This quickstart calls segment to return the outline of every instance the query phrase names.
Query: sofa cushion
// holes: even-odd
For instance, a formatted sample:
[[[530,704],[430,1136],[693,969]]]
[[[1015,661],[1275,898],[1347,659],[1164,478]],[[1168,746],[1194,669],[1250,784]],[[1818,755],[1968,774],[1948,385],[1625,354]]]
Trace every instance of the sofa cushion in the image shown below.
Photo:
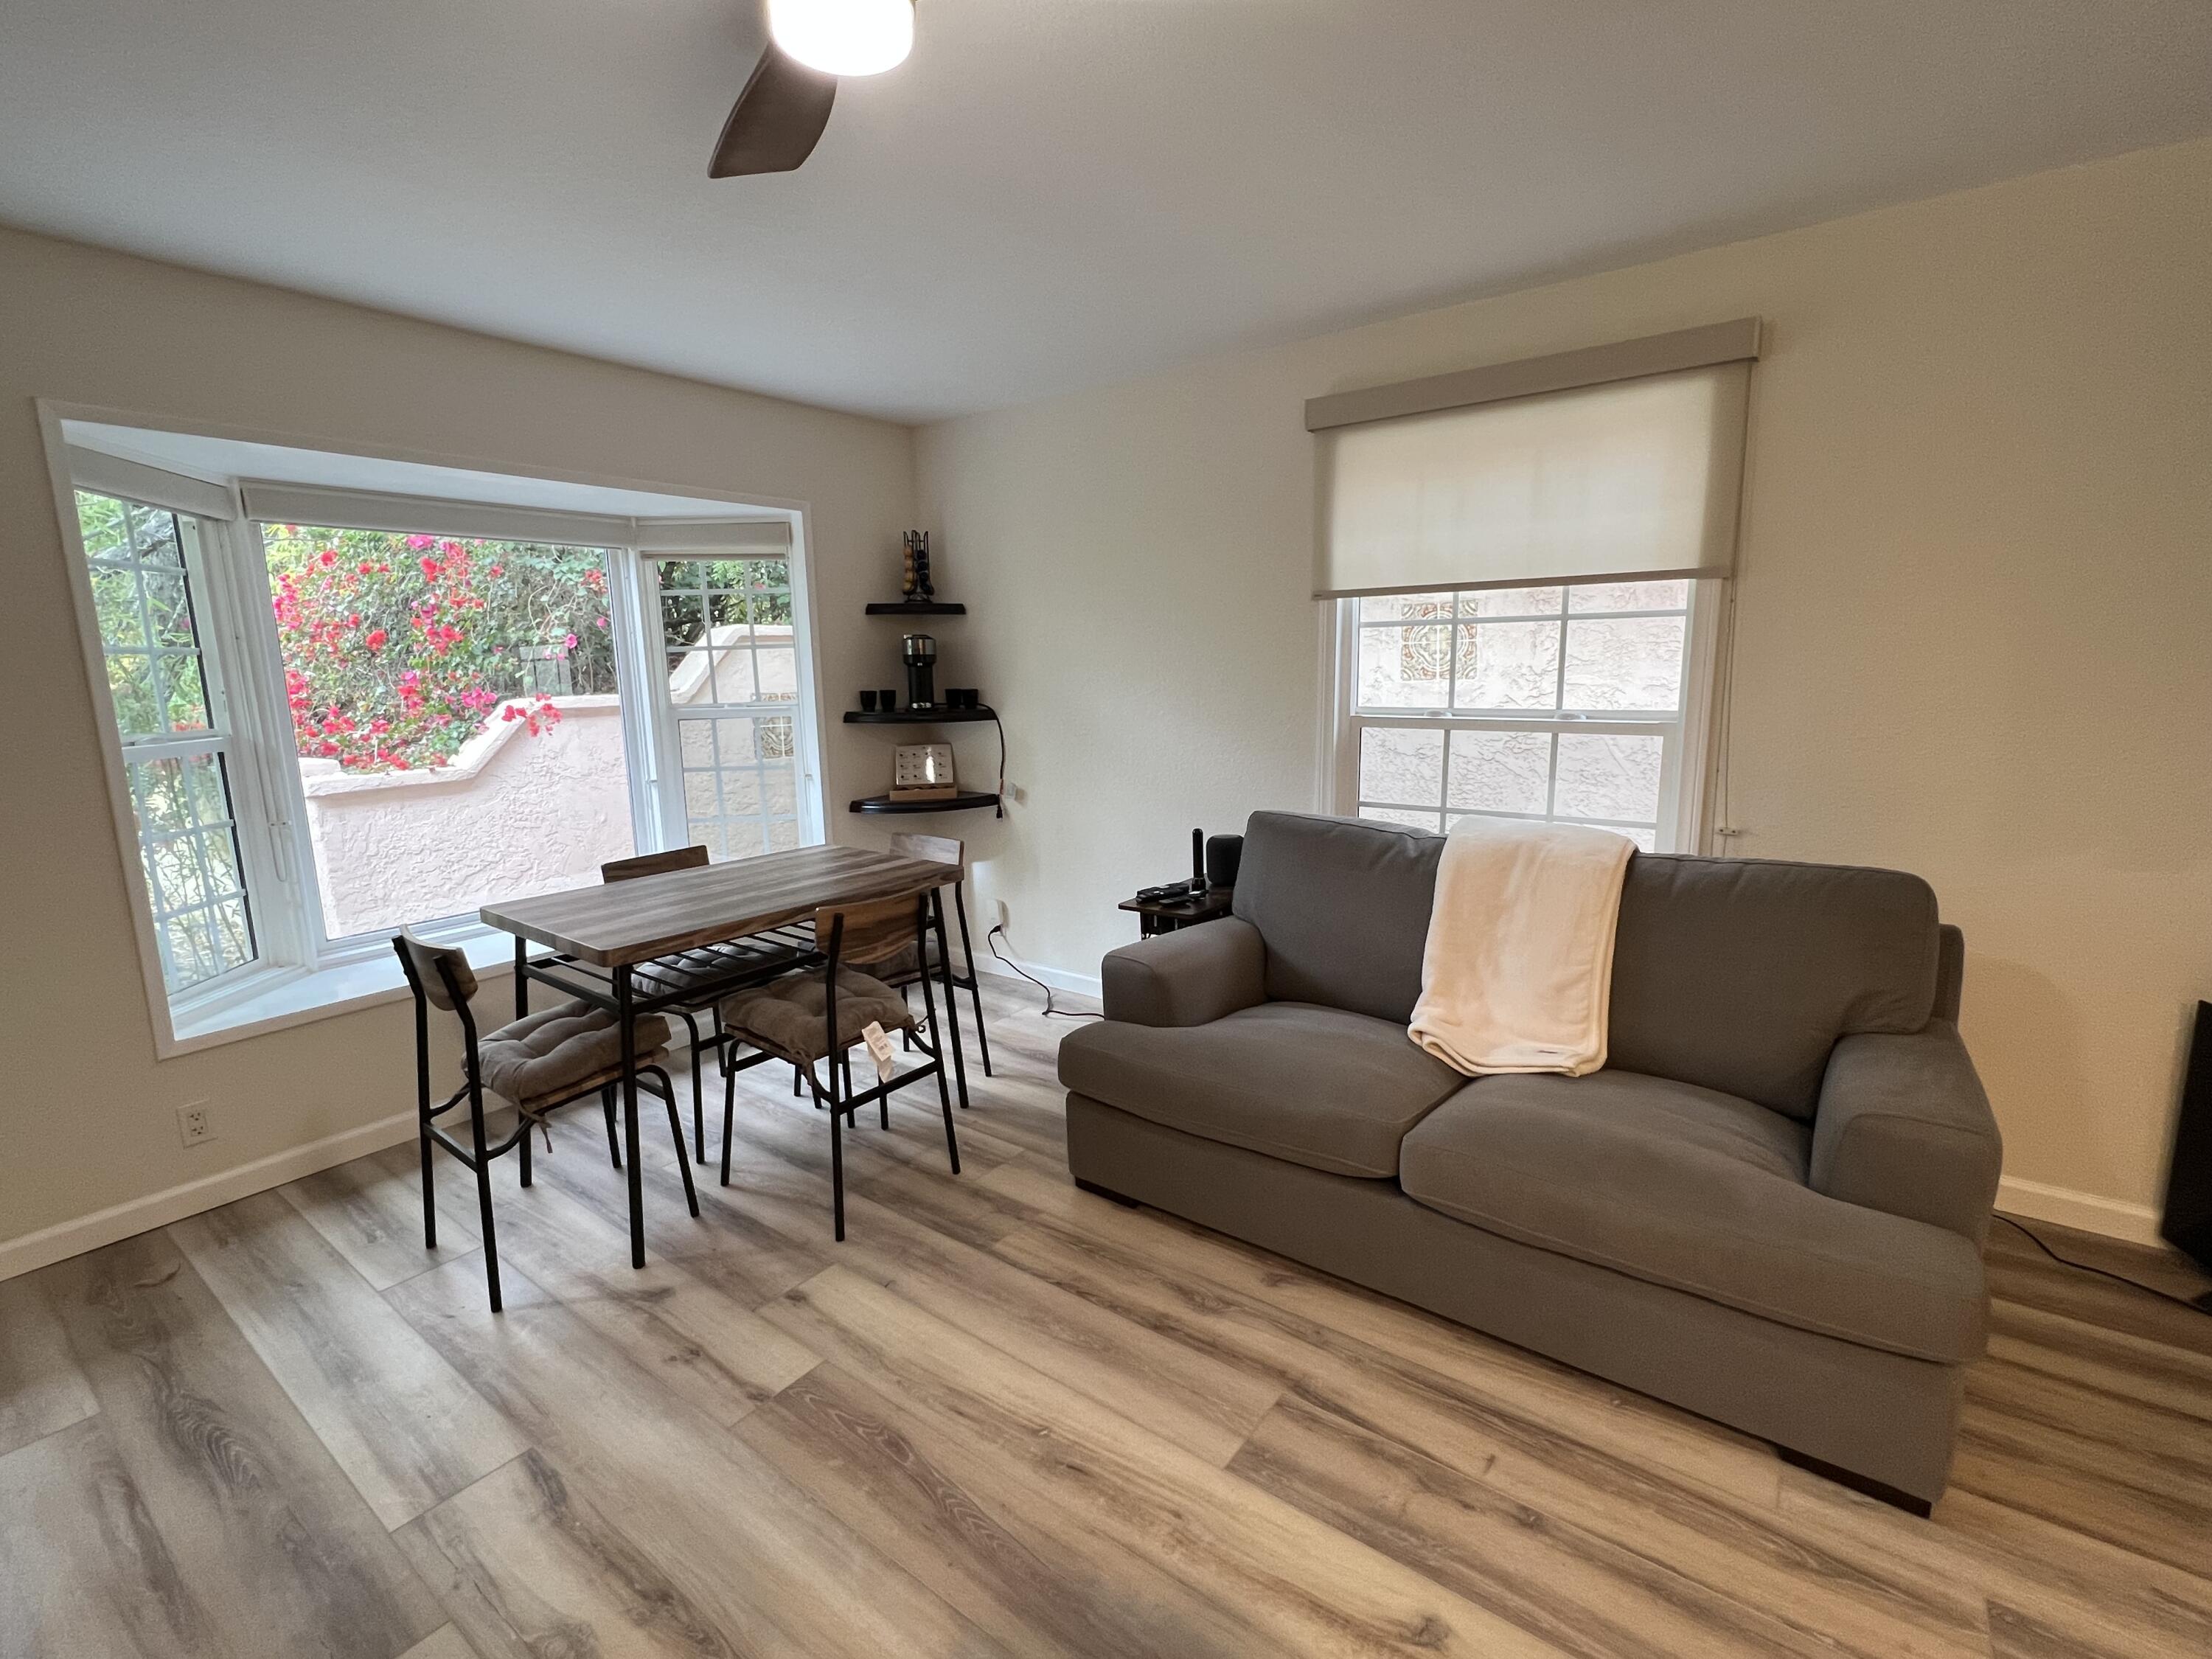
[[[1701,1084],[1809,1121],[1830,1050],[1843,1035],[1917,1031],[1935,1012],[1940,942],[1933,891],[1917,876],[1872,868],[1640,854],[1632,860],[1623,888],[1610,997],[1609,1063],[1622,1068]],[[1266,945],[1265,990],[1272,999],[1318,1003],[1405,1024],[1416,1001],[1443,837],[1390,825],[1296,813],[1255,812],[1249,822],[1233,911],[1258,929]]]
[[[1263,811],[1249,819],[1232,911],[1257,927],[1266,944],[1266,993],[1273,1000],[1323,1004],[1406,1025],[1421,989],[1422,963],[1443,838],[1391,825],[1295,813]]]
[[[1748,1101],[1695,1086],[1610,1068],[1579,1079],[1548,1075],[1486,1077],[1465,1086],[1407,1134],[1401,1155],[1400,1186],[1419,1203],[1495,1233],[1802,1328],[1916,1358],[1954,1364],[1973,1358],[1983,1347],[1986,1298],[1980,1257],[1965,1237],[1919,1222],[1830,1199],[1805,1185],[1809,1136],[1802,1125]]]
[[[1413,1044],[1401,1025],[1339,1009],[1292,1002],[1268,1002],[1199,1026],[1167,1028],[1103,1021],[1068,1034],[1060,1049],[1059,1078],[1067,1088],[1140,1117],[1193,1134],[1340,1175],[1389,1179],[1399,1172],[1399,1146],[1409,1128],[1466,1079]]]
[[[1931,1018],[1936,990],[1939,935],[1935,895],[1920,878],[1887,870],[1749,860],[1637,856],[1625,882],[1614,951],[1608,1042],[1609,1065],[1717,1088],[1809,1121],[1832,1048],[1845,1034],[1916,1032]]]

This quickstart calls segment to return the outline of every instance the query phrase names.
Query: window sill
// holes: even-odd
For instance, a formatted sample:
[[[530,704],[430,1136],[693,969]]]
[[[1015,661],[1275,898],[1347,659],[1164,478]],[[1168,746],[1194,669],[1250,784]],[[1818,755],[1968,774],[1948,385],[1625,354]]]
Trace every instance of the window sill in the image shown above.
[[[343,1015],[358,1010],[405,999],[409,994],[397,957],[387,948],[366,957],[315,969],[273,967],[204,1002],[171,1011],[169,1035],[156,1032],[157,1057],[165,1059]],[[481,981],[503,977],[512,972],[514,937],[483,927],[447,941],[461,947]]]

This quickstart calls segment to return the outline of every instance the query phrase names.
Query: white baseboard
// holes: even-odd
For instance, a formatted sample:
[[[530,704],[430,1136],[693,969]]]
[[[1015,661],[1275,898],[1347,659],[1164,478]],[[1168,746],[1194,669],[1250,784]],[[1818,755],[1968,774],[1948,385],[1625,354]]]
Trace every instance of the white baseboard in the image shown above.
[[[2125,1202],[2022,1178],[2008,1176],[2002,1178],[1996,1208],[2028,1219],[2039,1219],[2135,1243],[2160,1246],[2157,1212],[2147,1206]]]
[[[401,1113],[0,1243],[0,1280],[4,1280],[408,1140],[415,1133],[415,1113]],[[2140,1244],[2160,1245],[2157,1213],[2149,1207],[2010,1176],[2002,1179],[1996,1205],[2001,1211]],[[1023,969],[1056,989],[1097,999],[1102,990],[1100,978],[1024,962]],[[1017,985],[1024,982],[1003,962],[980,955],[975,964],[978,973]]]
[[[1036,980],[1055,989],[1097,1000],[1103,996],[1102,981],[1097,975],[1085,975],[1023,961],[1020,968]],[[1006,963],[985,952],[978,952],[974,964],[979,973],[1014,984],[1024,982]]]
[[[275,1187],[414,1138],[417,1115],[411,1109],[241,1164],[135,1200],[0,1243],[0,1280],[9,1279]]]

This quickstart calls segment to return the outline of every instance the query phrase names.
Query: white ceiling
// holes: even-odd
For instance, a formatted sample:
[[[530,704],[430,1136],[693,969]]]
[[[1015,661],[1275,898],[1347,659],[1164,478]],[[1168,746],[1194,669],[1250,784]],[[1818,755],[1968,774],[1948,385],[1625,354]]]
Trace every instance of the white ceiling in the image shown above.
[[[0,0],[0,220],[501,334],[828,404],[913,419],[1011,403],[1196,356],[2212,131],[2212,3],[2187,0],[921,0],[916,52],[898,70],[842,86],[828,133],[808,166],[790,176],[709,181],[706,157],[761,38],[751,0]]]

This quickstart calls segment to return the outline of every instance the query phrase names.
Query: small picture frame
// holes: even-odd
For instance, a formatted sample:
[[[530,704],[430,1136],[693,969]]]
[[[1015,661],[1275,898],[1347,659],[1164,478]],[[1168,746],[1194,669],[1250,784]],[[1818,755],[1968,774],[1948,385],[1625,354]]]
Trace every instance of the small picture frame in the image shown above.
[[[894,801],[915,802],[952,799],[959,793],[952,747],[948,744],[897,744],[894,750],[894,772],[888,797]]]

